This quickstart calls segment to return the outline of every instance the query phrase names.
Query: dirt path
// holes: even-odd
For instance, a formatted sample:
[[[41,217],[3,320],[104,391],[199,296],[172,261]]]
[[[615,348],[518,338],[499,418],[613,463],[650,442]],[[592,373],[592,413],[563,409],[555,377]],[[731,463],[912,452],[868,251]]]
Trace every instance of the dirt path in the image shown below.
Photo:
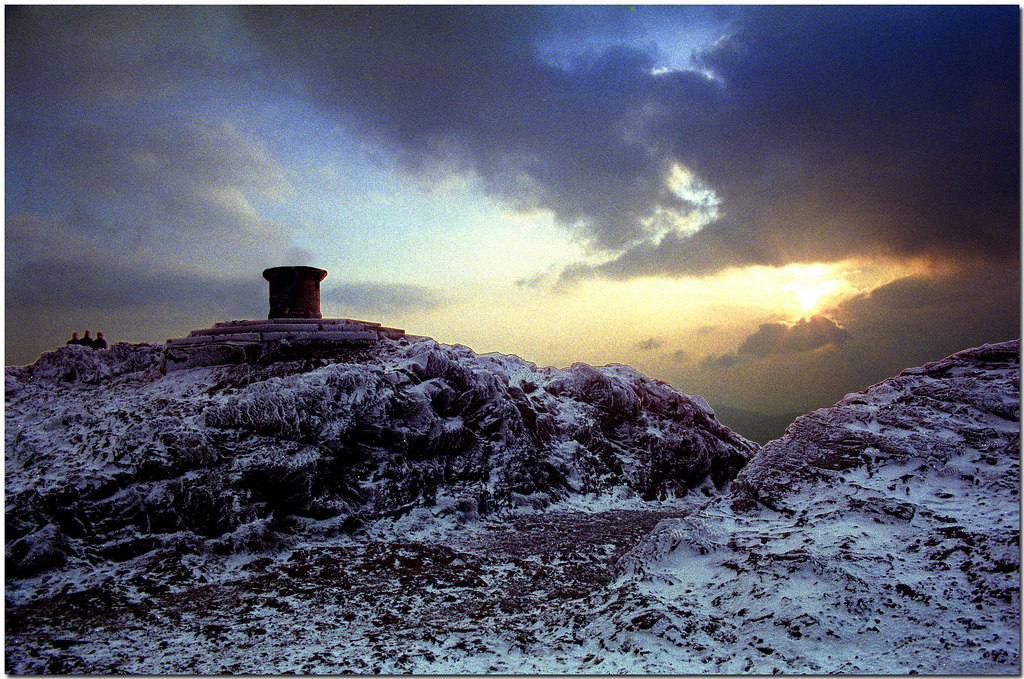
[[[553,512],[513,517],[509,521],[472,527],[448,543],[357,541],[323,544],[283,554],[258,557],[225,580],[196,583],[195,569],[183,567],[181,554],[155,554],[137,564],[131,577],[116,578],[105,585],[6,609],[7,672],[108,673],[337,672],[525,671],[530,669],[505,658],[509,652],[555,654],[586,616],[586,600],[609,584],[615,562],[638,543],[661,519],[681,515],[681,510],[613,510],[597,513]]]

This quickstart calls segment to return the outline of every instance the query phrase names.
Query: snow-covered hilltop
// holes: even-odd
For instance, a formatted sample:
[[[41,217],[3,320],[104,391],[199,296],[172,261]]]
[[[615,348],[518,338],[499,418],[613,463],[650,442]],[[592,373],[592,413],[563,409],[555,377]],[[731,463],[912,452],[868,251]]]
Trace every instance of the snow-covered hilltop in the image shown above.
[[[680,496],[699,486],[710,492],[731,480],[757,448],[718,423],[702,398],[686,395],[623,366],[595,368],[578,363],[567,370],[541,369],[514,356],[476,355],[468,349],[414,337],[360,347],[340,346],[294,351],[290,359],[205,367],[160,374],[160,347],[119,345],[103,352],[70,345],[46,354],[33,366],[6,369],[6,505],[8,572],[28,575],[63,563],[84,564],[132,558],[159,548],[230,553],[278,545],[300,529],[323,533],[348,532],[377,519],[423,509],[470,518],[520,506],[542,507],[573,496],[631,493],[648,500]]]
[[[904,673],[951,674],[1019,673],[1020,651],[1020,426],[1019,341],[972,349],[912,370],[794,421],[783,438],[767,444],[732,484],[731,494],[682,519],[665,521],[621,564],[615,599],[620,612],[609,612],[592,625],[595,633],[614,638],[616,650],[637,643],[672,661],[680,671],[843,673],[872,674]]]
[[[719,424],[705,403],[621,366],[542,369],[515,357],[486,355],[407,336],[363,347],[295,346],[242,363],[160,372],[161,347],[117,345],[103,352],[70,346],[44,355],[34,366],[8,368],[6,377],[7,671],[73,673],[550,673],[1018,673],[1020,668],[1019,515],[1019,342],[988,345],[912,370],[794,421],[784,437],[759,449]]]

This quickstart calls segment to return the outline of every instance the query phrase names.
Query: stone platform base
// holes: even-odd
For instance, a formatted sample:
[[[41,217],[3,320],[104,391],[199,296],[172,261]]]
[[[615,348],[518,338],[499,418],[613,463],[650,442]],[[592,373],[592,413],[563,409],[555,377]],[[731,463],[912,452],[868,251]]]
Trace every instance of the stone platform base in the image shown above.
[[[404,330],[382,326],[378,323],[346,319],[278,319],[218,322],[211,328],[192,331],[188,337],[168,340],[165,346],[161,366],[163,372],[210,365],[240,363],[257,358],[287,343],[337,344],[350,346],[369,345],[384,339],[399,339],[405,335]]]

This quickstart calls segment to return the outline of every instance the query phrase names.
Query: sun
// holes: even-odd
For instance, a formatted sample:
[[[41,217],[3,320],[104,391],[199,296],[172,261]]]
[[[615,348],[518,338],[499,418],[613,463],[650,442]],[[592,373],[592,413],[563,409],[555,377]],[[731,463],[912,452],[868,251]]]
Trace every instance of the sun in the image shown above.
[[[800,313],[810,313],[819,309],[826,298],[841,290],[844,286],[844,281],[837,279],[827,279],[814,281],[790,281],[782,286],[782,290],[792,295],[792,304]]]

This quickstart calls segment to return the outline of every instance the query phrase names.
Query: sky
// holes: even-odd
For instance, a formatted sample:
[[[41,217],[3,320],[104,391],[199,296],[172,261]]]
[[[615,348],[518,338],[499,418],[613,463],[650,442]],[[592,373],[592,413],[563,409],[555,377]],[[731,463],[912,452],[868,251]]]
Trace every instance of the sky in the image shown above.
[[[321,286],[323,316],[370,320],[483,352],[514,353],[541,366],[623,363],[715,404],[764,413],[805,412],[909,368],[968,347],[1020,337],[1020,9],[1015,6],[261,6],[7,7],[6,11],[5,356],[7,365],[25,364],[87,329],[114,341],[160,343],[222,320],[267,317],[266,266],[312,265],[329,271]]]

